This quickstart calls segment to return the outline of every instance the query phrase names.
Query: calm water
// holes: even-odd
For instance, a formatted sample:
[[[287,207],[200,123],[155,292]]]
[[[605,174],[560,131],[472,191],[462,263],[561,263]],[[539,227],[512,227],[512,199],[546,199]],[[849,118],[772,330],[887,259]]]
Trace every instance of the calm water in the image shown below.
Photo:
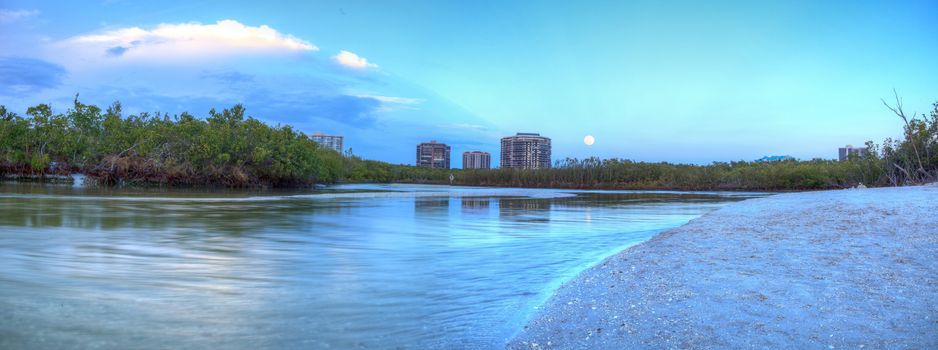
[[[341,186],[314,194],[97,190],[52,186],[0,184],[0,348],[334,348],[445,348],[500,348],[554,289],[582,269],[615,252],[750,194],[707,194],[497,189],[433,186]]]

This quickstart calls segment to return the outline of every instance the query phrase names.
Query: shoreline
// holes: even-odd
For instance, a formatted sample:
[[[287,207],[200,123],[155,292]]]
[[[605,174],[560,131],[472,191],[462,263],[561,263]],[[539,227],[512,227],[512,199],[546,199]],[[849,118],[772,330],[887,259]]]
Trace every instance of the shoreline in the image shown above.
[[[938,348],[938,253],[938,193],[938,184],[921,186],[789,193],[734,203],[615,254],[563,284],[507,344],[508,349],[728,348]]]
[[[792,193],[837,190],[842,189],[770,189],[748,188],[691,188],[669,187],[641,187],[609,185],[583,186],[524,186],[509,184],[478,184],[450,183],[443,181],[393,181],[389,182],[361,181],[341,181],[329,183],[317,183],[297,185],[280,185],[276,186],[266,185],[230,186],[220,183],[186,183],[172,184],[146,181],[140,182],[131,181],[126,183],[116,184],[96,183],[102,180],[93,175],[77,172],[65,174],[52,173],[39,175],[33,174],[22,174],[10,173],[0,174],[0,182],[24,182],[58,184],[72,184],[76,186],[91,187],[89,186],[120,188],[155,188],[214,189],[218,188],[239,189],[317,189],[329,186],[363,184],[380,184],[425,185],[494,188],[532,189],[580,191],[631,191],[664,192],[705,193],[719,192],[738,193]],[[86,180],[90,182],[88,184],[80,183]],[[76,176],[81,179],[76,181]]]

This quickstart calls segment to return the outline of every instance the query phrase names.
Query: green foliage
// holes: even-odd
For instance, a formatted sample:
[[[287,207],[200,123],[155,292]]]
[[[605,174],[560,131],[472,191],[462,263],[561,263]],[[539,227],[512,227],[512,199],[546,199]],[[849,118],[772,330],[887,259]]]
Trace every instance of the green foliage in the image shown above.
[[[895,106],[884,103],[891,110],[904,122],[903,131],[903,139],[899,140],[888,139],[884,141],[881,152],[884,163],[884,173],[891,185],[917,184],[938,181],[938,103],[933,104],[933,109],[928,115],[923,114],[919,117],[906,115],[901,104],[901,100],[897,96]]]
[[[708,165],[634,162],[629,160],[589,158],[584,160],[568,159],[557,162],[554,168],[533,170],[517,169],[467,170],[456,173],[456,183],[471,185],[611,189],[712,190],[796,190],[842,188],[856,185],[861,182],[871,184],[875,182],[878,174],[864,174],[867,159],[842,162],[826,160],[769,162],[765,163],[748,162],[715,163]]]
[[[900,107],[895,110],[905,123],[903,140],[885,140],[882,147],[868,141],[870,153],[862,158],[854,157],[844,162],[825,160],[767,162],[721,162],[705,165],[637,162],[619,159],[563,159],[550,169],[529,170],[521,169],[461,170],[434,169],[364,160],[348,151],[345,155],[319,146],[305,135],[289,126],[270,126],[245,114],[241,105],[219,111],[211,110],[207,118],[201,119],[184,112],[176,116],[144,113],[124,117],[120,103],[116,102],[103,111],[98,107],[80,103],[76,97],[73,106],[63,114],[56,114],[46,103],[30,107],[23,118],[0,105],[0,174],[41,175],[81,171],[105,184],[139,183],[169,185],[293,186],[344,181],[365,182],[449,183],[450,173],[455,176],[454,184],[488,186],[543,187],[613,189],[738,190],[798,190],[843,188],[858,185],[895,185],[938,180],[938,102],[929,116],[906,118]]]
[[[551,169],[527,170],[517,169],[467,170],[456,173],[456,183],[468,185],[532,187],[623,189],[731,190],[800,190],[845,188],[861,184],[878,186],[915,184],[938,181],[938,102],[929,115],[907,117],[897,96],[896,107],[886,105],[904,121],[904,138],[897,140],[888,139],[880,146],[867,141],[869,153],[862,157],[852,156],[846,161],[819,160],[803,161],[791,160],[765,163],[749,162],[714,163],[710,165],[697,165],[635,162],[627,160],[590,158],[585,160],[567,159],[560,161]]]
[[[63,114],[55,114],[49,105],[41,104],[28,109],[25,118],[9,112],[0,106],[0,173],[39,175],[80,171],[107,184],[140,183],[175,185],[211,184],[229,186],[292,186],[348,180],[361,181],[380,181],[427,180],[428,176],[421,177],[417,168],[362,160],[355,156],[345,157],[330,149],[320,147],[305,135],[289,126],[272,127],[246,115],[242,105],[219,111],[211,110],[207,118],[200,119],[186,113],[176,116],[144,113],[124,117],[121,104],[116,102],[103,111],[98,107],[80,103],[76,97],[73,107]]]

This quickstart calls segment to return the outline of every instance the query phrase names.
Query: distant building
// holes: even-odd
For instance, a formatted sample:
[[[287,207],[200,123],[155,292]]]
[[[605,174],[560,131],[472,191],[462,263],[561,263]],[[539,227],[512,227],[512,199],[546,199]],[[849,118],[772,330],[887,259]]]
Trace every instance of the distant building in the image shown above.
[[[529,169],[550,168],[551,164],[551,140],[536,133],[518,133],[514,136],[509,136],[501,139],[501,154],[500,166],[503,168],[524,168]]]
[[[790,156],[786,155],[778,155],[774,156],[765,156],[755,161],[756,162],[764,163],[767,162],[777,162],[790,160],[794,160],[794,158]]]
[[[854,147],[851,145],[846,145],[846,147],[839,148],[839,160],[842,161],[848,160],[851,156],[855,156],[859,158],[862,158],[868,155],[869,151],[868,147]]]
[[[491,157],[490,153],[486,152],[476,151],[470,151],[468,152],[464,152],[462,156],[463,158],[462,162],[464,169],[491,169]]]
[[[325,135],[321,133],[314,133],[311,137],[312,140],[321,146],[335,150],[341,154],[343,151],[343,136],[331,135]]]
[[[435,141],[426,142],[419,144],[416,149],[416,165],[422,167],[450,169],[450,147],[445,144]]]

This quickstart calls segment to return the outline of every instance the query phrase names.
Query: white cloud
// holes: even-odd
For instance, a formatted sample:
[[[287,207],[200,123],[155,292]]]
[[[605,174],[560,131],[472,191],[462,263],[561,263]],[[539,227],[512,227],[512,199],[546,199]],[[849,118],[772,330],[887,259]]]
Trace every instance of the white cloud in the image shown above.
[[[0,9],[0,23],[4,23],[13,22],[26,18],[34,16],[39,14],[39,10],[30,10],[20,9],[16,10],[10,9]]]
[[[365,98],[371,98],[379,101],[383,103],[399,104],[406,105],[415,105],[424,102],[424,99],[390,96],[375,95],[363,94],[353,94],[353,96]]]
[[[342,50],[339,54],[333,57],[338,63],[344,66],[355,69],[377,68],[377,64],[370,63],[363,57],[361,57],[354,53],[348,51]]]
[[[418,110],[418,105],[426,101],[424,99],[381,95],[356,93],[353,92],[349,95],[357,97],[371,99],[379,101],[382,105],[376,111],[383,112],[389,112],[403,110]]]
[[[222,20],[212,24],[189,23],[171,24],[161,24],[149,30],[138,27],[123,28],[73,37],[60,43],[69,53],[94,59],[109,58],[119,58],[129,60],[169,60],[186,61],[202,58],[259,54],[293,53],[319,50],[315,45],[290,35],[283,34],[266,25],[254,27],[245,25],[235,20]]]
[[[469,130],[484,130],[487,128],[483,125],[466,123],[455,123],[451,124],[447,124],[439,125],[439,127],[450,129]]]

